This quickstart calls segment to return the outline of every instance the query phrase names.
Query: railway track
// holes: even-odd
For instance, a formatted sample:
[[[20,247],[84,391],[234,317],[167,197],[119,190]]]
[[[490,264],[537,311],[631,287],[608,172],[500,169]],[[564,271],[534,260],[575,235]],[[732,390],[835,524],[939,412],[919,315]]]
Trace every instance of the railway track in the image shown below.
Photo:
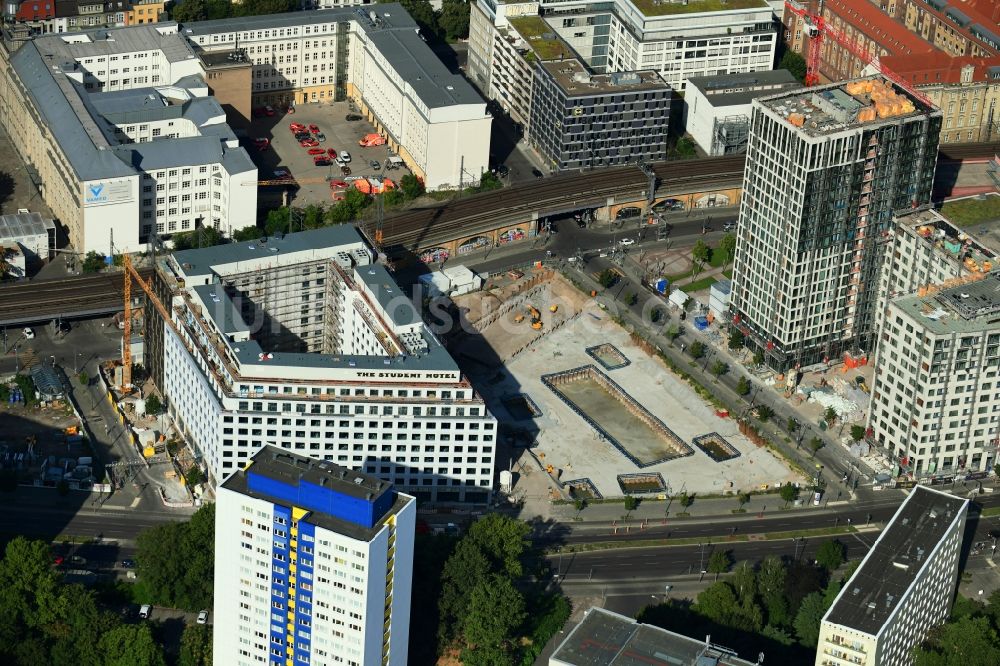
[[[0,324],[5,326],[33,322],[60,317],[69,317],[112,312],[122,309],[123,280],[121,272],[59,279],[22,282],[0,288]],[[144,278],[151,277],[152,269],[147,268],[140,271]]]

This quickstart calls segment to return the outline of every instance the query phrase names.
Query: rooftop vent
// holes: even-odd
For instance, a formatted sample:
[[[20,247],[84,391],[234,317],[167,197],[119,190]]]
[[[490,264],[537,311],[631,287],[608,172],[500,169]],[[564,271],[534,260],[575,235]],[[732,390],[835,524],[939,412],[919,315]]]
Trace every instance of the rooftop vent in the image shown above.
[[[355,477],[353,480],[356,485],[361,485],[364,481],[363,477]]]

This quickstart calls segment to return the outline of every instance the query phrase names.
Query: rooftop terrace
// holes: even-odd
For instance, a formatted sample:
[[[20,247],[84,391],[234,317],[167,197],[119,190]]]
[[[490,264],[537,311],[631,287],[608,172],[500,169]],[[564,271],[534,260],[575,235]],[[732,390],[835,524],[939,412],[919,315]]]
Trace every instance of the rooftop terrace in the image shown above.
[[[945,536],[955,524],[964,522],[968,501],[918,485],[904,502],[851,579],[847,583],[826,615],[824,621],[855,629],[871,635],[877,635],[890,617],[903,601],[922,568]]]
[[[769,6],[764,0],[690,0],[686,4],[680,0],[630,0],[646,17],[713,12],[725,12],[744,9],[763,9]]]
[[[510,18],[509,22],[516,32],[527,42],[538,59],[544,61],[570,59],[576,58],[576,54],[541,17],[535,16],[526,17]]]
[[[912,234],[920,238],[938,252],[958,262],[962,262],[969,271],[989,271],[998,266],[996,252],[982,244],[979,240],[957,227],[935,210],[925,210],[898,216],[897,221]]]

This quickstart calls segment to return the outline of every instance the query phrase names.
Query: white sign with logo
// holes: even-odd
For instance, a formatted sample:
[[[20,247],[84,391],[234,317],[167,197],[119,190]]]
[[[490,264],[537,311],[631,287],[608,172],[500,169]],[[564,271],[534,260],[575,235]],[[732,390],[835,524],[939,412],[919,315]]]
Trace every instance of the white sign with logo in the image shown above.
[[[84,184],[84,206],[95,206],[128,202],[132,200],[132,182],[127,181],[92,181]]]

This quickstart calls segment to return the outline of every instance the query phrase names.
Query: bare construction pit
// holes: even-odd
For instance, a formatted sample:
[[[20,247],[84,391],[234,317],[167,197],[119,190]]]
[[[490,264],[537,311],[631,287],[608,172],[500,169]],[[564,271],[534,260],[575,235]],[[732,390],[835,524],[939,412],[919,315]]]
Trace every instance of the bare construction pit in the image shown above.
[[[591,364],[558,373],[542,376],[542,382],[563,399],[579,415],[596,429],[608,441],[639,467],[646,467],[693,454],[693,450],[662,422],[651,414],[617,384]]]

